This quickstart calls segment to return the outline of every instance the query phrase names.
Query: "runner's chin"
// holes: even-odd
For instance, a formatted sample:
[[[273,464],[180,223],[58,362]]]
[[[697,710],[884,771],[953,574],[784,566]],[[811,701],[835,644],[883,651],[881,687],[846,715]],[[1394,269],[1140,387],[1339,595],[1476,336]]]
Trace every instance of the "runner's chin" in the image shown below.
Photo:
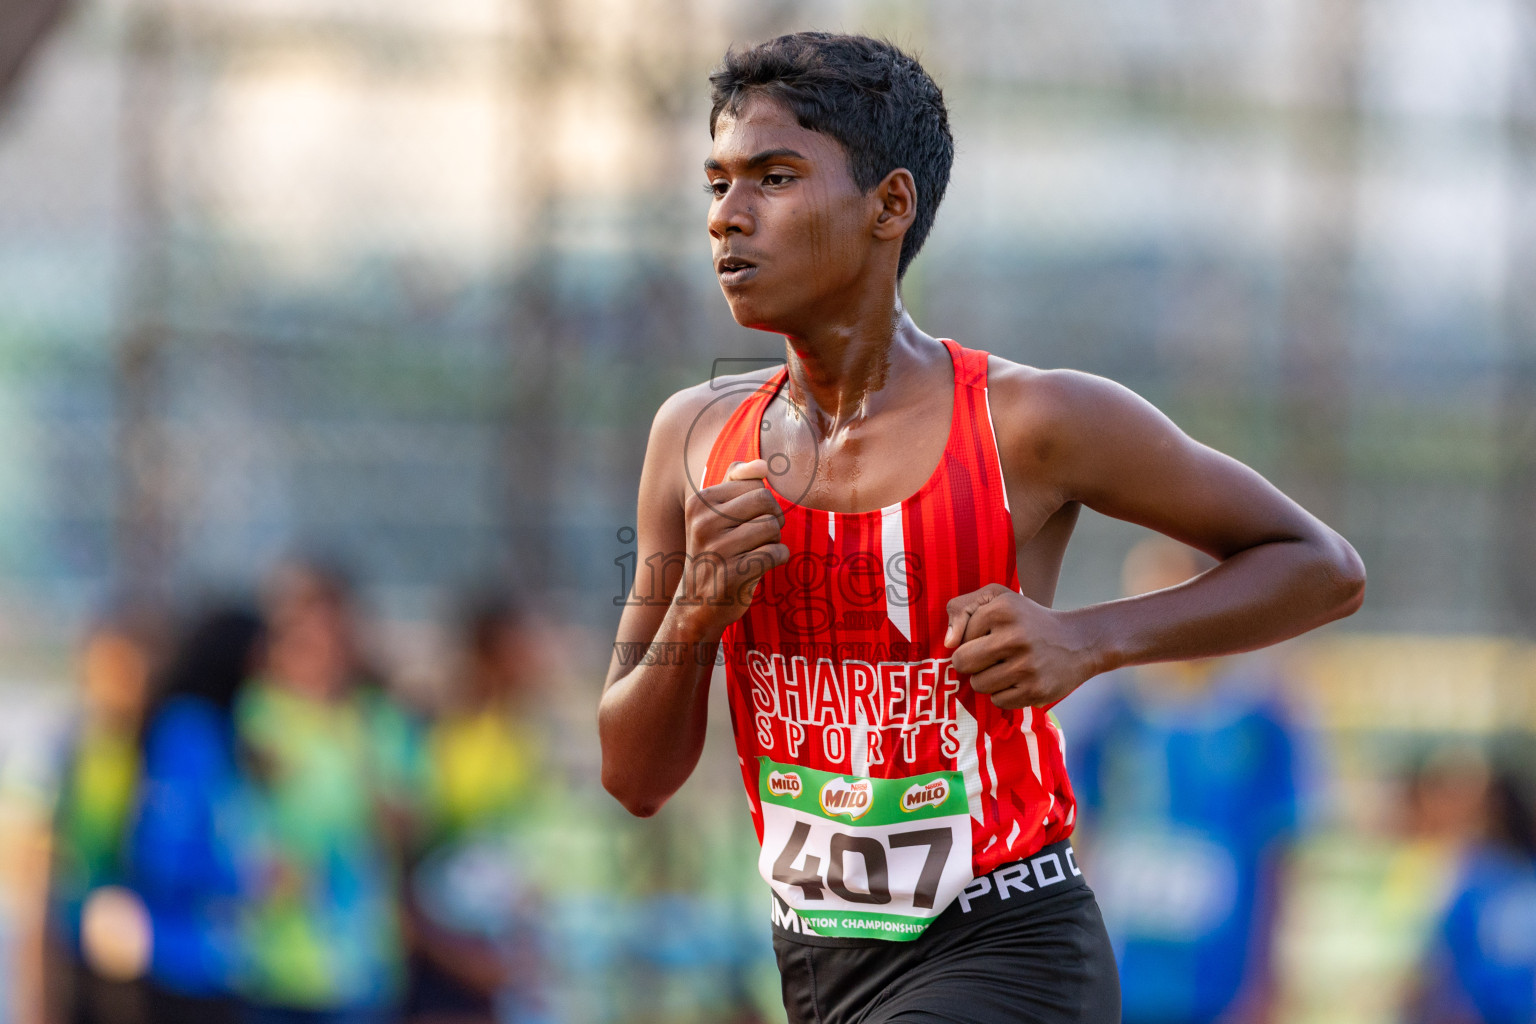
[[[729,284],[725,275],[720,275],[721,289],[733,317],[739,325],[751,329],[769,331],[777,331],[782,318],[783,303],[781,295],[774,295],[775,302],[765,301],[774,291],[765,287],[758,267],[753,267],[739,273],[751,274],[749,278],[733,277]]]

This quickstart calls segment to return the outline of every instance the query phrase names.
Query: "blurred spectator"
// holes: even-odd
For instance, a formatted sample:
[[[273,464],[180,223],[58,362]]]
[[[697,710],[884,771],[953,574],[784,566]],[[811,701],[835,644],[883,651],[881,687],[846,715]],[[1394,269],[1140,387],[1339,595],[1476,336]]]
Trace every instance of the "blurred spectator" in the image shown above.
[[[350,573],[339,563],[311,555],[280,564],[269,580],[266,601],[275,614],[279,609],[316,609],[334,635],[343,688],[363,719],[368,737],[366,749],[374,790],[392,848],[402,849],[414,829],[423,779],[423,728],[416,712],[395,696],[366,646],[359,599]]]
[[[90,1022],[135,1021],[142,1013],[141,994],[129,984],[141,974],[148,951],[147,925],[134,897],[123,887],[128,878],[124,839],[140,776],[140,730],[147,700],[151,663],[148,629],[128,618],[104,621],[90,632],[82,648],[80,708],[64,754],[54,821],[54,841],[49,893],[49,933],[50,1015],[55,1021]]]
[[[241,964],[238,926],[239,868],[250,841],[242,819],[243,784],[237,765],[232,709],[241,686],[254,668],[263,627],[255,612],[242,608],[223,608],[206,614],[196,622],[174,656],[145,729],[142,795],[130,842],[133,883],[148,908],[153,936],[147,1000],[153,1024],[217,1024],[241,1019],[234,988]]]
[[[1522,779],[1508,770],[1482,775],[1480,788],[1466,803],[1475,816],[1454,893],[1434,932],[1417,988],[1406,1016],[1414,1024],[1530,1024],[1536,1020],[1536,816],[1529,789]]]
[[[402,941],[397,899],[398,877],[391,818],[403,786],[393,745],[401,738],[378,724],[387,721],[382,698],[361,692],[353,604],[345,577],[315,565],[292,564],[278,572],[269,596],[269,638],[263,671],[249,685],[235,706],[237,733],[254,777],[252,814],[258,842],[258,869],[246,914],[248,968],[245,983],[254,1021],[326,1024],[384,1021],[395,1018],[403,978]]]
[[[411,1020],[417,1024],[490,1024],[496,1020],[525,1021],[541,1019],[539,951],[532,890],[520,868],[519,826],[531,804],[542,752],[530,720],[532,670],[523,619],[515,602],[502,595],[484,595],[470,603],[460,625],[461,667],[452,703],[431,729],[428,741],[428,805],[423,848],[412,875],[411,899],[417,950],[412,965]]]
[[[1109,682],[1112,688],[1068,751],[1082,825],[1085,869],[1099,894],[1120,967],[1126,1024],[1203,1024],[1220,1020],[1255,1024],[1271,1019],[1275,998],[1270,970],[1271,944],[1287,846],[1298,821],[1297,741],[1294,729],[1272,696],[1234,672],[1235,661],[1148,665]],[[1198,553],[1159,537],[1133,548],[1124,567],[1125,592],[1135,595],[1180,584],[1202,570]]]
[[[1421,859],[1439,863],[1448,887],[1470,844],[1474,844],[1485,830],[1486,796],[1491,777],[1491,768],[1485,755],[1476,745],[1462,744],[1440,744],[1414,766],[1403,781],[1402,830],[1410,848],[1417,850]],[[1448,894],[1449,887],[1431,896],[1437,908]]]

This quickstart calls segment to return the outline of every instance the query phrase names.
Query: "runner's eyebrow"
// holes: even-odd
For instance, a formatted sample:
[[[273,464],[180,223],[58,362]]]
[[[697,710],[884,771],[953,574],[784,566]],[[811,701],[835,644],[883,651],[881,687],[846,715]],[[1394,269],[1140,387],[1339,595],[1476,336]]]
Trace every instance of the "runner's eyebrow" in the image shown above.
[[[779,148],[763,151],[752,156],[746,161],[744,166],[748,168],[759,166],[777,159],[791,158],[803,161],[808,159],[800,152],[787,148]],[[705,170],[720,171],[724,170],[724,166],[717,160],[712,157],[705,160]]]

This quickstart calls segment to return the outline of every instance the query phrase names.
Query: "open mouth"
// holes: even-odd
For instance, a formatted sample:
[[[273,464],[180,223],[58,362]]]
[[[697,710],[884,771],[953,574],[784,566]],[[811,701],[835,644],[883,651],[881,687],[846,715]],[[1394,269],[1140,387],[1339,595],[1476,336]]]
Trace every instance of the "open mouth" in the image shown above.
[[[723,285],[739,284],[753,276],[757,269],[756,264],[742,258],[734,256],[726,256],[716,260],[716,270],[720,280]]]

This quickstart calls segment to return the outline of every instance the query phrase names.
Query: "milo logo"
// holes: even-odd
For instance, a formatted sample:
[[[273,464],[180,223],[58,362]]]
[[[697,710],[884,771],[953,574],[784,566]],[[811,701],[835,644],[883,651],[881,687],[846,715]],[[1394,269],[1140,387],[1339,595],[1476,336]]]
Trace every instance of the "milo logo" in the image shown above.
[[[776,770],[768,774],[767,787],[770,793],[775,796],[783,796],[798,797],[803,789],[799,774],[794,772],[782,773]]]
[[[870,809],[873,801],[873,784],[867,779],[860,779],[851,783],[842,778],[833,778],[823,786],[820,795],[820,802],[823,812],[829,816],[848,815],[851,821],[864,816]]]
[[[901,799],[901,809],[905,812],[912,812],[926,806],[939,806],[948,799],[950,791],[949,782],[941,777],[920,785],[914,785],[907,789]]]

